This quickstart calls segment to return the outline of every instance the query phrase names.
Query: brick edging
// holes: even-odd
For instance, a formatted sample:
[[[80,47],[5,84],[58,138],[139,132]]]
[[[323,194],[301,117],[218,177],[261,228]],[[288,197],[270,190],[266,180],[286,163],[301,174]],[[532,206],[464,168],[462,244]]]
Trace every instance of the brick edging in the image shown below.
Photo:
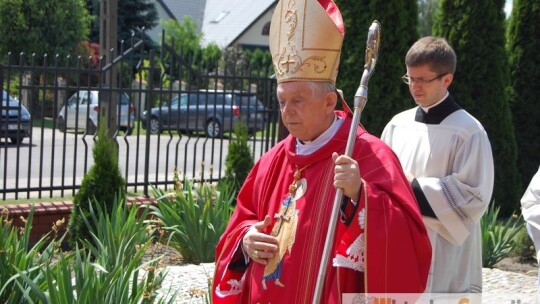
[[[71,201],[59,201],[57,202],[47,202],[31,204],[12,204],[0,206],[0,211],[7,214],[7,219],[12,221],[13,225],[17,227],[24,227],[26,218],[27,218],[33,206],[34,208],[34,215],[30,237],[30,242],[36,242],[46,234],[52,230],[53,225],[60,226],[58,233],[64,233],[71,213],[71,210],[73,205]],[[143,204],[154,204],[155,200],[153,198],[149,198],[142,196],[137,197],[128,197],[126,200],[128,204],[135,204],[139,206]]]

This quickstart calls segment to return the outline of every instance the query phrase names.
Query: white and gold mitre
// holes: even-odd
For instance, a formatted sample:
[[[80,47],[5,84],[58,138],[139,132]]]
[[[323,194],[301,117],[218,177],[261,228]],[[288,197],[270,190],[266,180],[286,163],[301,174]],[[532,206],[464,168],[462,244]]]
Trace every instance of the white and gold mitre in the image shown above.
[[[343,20],[338,8],[331,0],[280,0],[276,7],[271,21],[269,45],[278,83],[293,81],[329,81],[335,84],[338,71],[342,43],[344,38]]]

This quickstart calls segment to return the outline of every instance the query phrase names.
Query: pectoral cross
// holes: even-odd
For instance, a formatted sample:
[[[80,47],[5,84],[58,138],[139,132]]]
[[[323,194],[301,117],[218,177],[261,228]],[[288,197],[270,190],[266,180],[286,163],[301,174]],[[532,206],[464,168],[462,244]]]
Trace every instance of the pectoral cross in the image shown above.
[[[277,213],[273,217],[278,220],[278,224],[277,228],[273,233],[274,237],[278,235],[280,231],[284,221],[290,221],[291,217],[286,214],[289,209],[290,204],[291,206],[292,200],[291,196],[289,196],[283,201],[282,205],[285,206],[282,213],[281,214]]]
[[[272,233],[275,237],[278,235],[285,221],[287,222],[291,220],[293,216],[287,215],[287,213],[292,203],[298,187],[297,183],[301,176],[301,172],[309,166],[309,164],[300,169],[296,169],[293,175],[293,180],[289,187],[289,194],[284,200],[281,205],[283,210],[281,214],[277,213],[274,216],[275,219],[277,219],[277,228],[275,225]]]

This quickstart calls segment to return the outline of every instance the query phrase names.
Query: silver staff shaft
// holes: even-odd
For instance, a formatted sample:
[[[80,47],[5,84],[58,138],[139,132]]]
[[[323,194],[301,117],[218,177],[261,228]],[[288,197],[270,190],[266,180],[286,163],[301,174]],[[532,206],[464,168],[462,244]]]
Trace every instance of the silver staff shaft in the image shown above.
[[[380,24],[376,20],[370,25],[366,47],[366,53],[364,69],[360,83],[354,98],[354,109],[353,116],[345,151],[345,155],[351,157],[355,143],[357,129],[360,122],[361,114],[367,102],[368,90],[368,83],[377,62],[380,43]],[[321,259],[317,281],[312,304],[319,304],[324,286],[324,281],[331,251],[334,243],[335,231],[342,199],[343,197],[343,188],[337,188],[327,232],[326,240]]]

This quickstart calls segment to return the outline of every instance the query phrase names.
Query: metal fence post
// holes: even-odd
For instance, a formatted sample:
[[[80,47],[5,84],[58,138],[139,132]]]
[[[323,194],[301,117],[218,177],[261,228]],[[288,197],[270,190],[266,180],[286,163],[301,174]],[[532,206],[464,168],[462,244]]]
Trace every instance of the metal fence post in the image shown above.
[[[135,79],[132,83],[132,91],[133,93],[131,97],[133,101],[134,110],[135,112],[135,116],[137,120],[140,119],[145,108],[146,92],[147,85],[145,80]]]
[[[24,107],[25,106],[27,109],[31,109],[31,103],[32,89],[27,89],[31,87],[32,83],[32,78],[31,74],[27,72],[22,76],[22,80],[23,88],[25,88],[21,90],[20,99],[20,101]]]
[[[56,100],[55,99],[56,105],[57,106],[52,108],[56,110],[51,114],[53,114],[53,118],[56,119],[58,114],[57,110],[61,108],[66,100],[66,92],[65,88],[67,87],[67,81],[65,78],[61,77],[57,77],[57,89]]]

